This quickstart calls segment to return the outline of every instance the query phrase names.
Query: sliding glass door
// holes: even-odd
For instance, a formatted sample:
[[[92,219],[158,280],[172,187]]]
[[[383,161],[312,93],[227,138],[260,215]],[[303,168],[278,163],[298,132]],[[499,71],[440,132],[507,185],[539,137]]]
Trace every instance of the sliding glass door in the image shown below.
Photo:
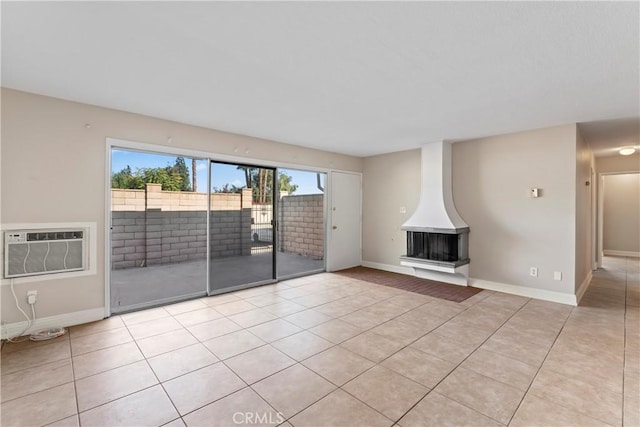
[[[325,267],[325,246],[324,242],[325,230],[325,198],[326,174],[313,172],[289,169],[278,169],[278,173],[277,234],[277,275],[279,280],[324,271]]]
[[[274,233],[275,215],[274,197],[275,181],[275,169],[245,165],[216,162],[211,161],[210,166],[210,197],[209,230],[210,245],[209,252],[209,290],[211,295],[275,281],[275,255],[274,246],[276,237]]]
[[[187,299],[207,294],[207,223],[208,203],[207,172],[208,160],[119,149],[111,149],[111,226],[110,305],[112,313],[119,313]]]
[[[326,174],[289,169],[279,169],[250,165],[226,163],[174,155],[112,148],[111,158],[110,215],[110,305],[112,313],[121,313],[175,302],[209,294],[219,294],[325,270],[325,196]]]

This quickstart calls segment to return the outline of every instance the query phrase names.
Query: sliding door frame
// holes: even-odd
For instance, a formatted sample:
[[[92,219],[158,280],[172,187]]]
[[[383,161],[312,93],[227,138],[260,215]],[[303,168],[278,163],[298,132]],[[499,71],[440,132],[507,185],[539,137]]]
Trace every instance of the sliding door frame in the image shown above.
[[[102,246],[104,251],[104,309],[105,317],[111,317],[110,296],[111,230],[111,151],[118,148],[128,150],[158,154],[166,154],[176,156],[189,157],[224,163],[243,164],[257,164],[267,167],[278,169],[293,169],[314,172],[321,172],[327,174],[327,181],[325,191],[324,221],[325,251],[325,271],[327,266],[329,231],[328,233],[329,211],[327,197],[330,197],[331,187],[331,171],[354,173],[353,171],[311,166],[293,163],[258,159],[179,147],[171,145],[173,141],[171,137],[167,138],[166,145],[148,143],[110,137],[106,137],[105,142],[106,159],[105,166],[105,196],[104,219],[104,242]],[[209,272],[207,267],[207,283],[210,282]],[[207,234],[209,234],[209,223],[207,219]],[[211,184],[209,176],[208,187],[210,188]],[[207,246],[207,258],[210,254]],[[276,281],[277,279],[277,265],[276,268]],[[232,149],[237,151],[237,147]]]
[[[109,317],[113,314],[111,310],[111,258],[113,249],[111,244],[112,224],[111,194],[112,154],[113,150],[120,150],[146,154],[166,155],[180,157],[188,157],[198,160],[207,161],[208,166],[212,162],[208,157],[195,153],[188,153],[184,150],[175,150],[171,147],[151,146],[147,144],[107,138],[106,151],[106,162],[107,176],[106,175],[105,219],[105,317]],[[207,265],[205,277],[205,286],[203,289],[203,294],[209,295],[209,269],[207,260]],[[210,196],[207,200],[206,227],[206,234],[209,236],[210,205]],[[208,261],[210,254],[209,237],[207,237],[206,257]],[[207,186],[210,187],[210,174],[207,175]],[[178,295],[175,302],[179,302],[180,298]],[[148,308],[153,307],[152,303]],[[130,310],[136,310],[135,307]]]
[[[279,176],[280,171],[294,170],[299,172],[320,173],[325,174],[325,186],[323,196],[323,205],[322,209],[323,215],[323,265],[322,269],[313,270],[297,273],[290,274],[285,276],[280,276],[277,267],[278,262],[276,256],[276,280],[287,280],[327,271],[327,253],[328,247],[327,243],[328,231],[327,227],[328,221],[328,208],[327,195],[329,191],[329,172],[319,170],[315,170],[304,167],[280,167],[282,166],[276,168],[276,173]],[[280,190],[278,185],[277,188],[277,200],[280,201]],[[279,228],[282,224],[278,221],[276,223]],[[280,210],[280,207],[278,207],[278,214]]]
[[[209,210],[207,214],[207,231],[208,239],[211,238],[210,224],[211,206],[211,190],[213,170],[213,163],[235,166],[263,169],[272,171],[272,198],[271,202],[272,208],[272,242],[271,265],[271,278],[263,280],[236,285],[217,290],[214,289],[211,274],[212,267],[210,253],[210,249],[211,245],[209,239],[207,246],[207,274],[207,292],[209,296],[260,286],[277,282],[278,279],[277,274],[276,249],[277,239],[276,233],[277,221],[277,208],[276,199],[277,195],[276,186],[277,180],[276,176],[277,172],[277,167],[259,165],[243,162],[220,161],[215,159],[209,159],[208,172]]]

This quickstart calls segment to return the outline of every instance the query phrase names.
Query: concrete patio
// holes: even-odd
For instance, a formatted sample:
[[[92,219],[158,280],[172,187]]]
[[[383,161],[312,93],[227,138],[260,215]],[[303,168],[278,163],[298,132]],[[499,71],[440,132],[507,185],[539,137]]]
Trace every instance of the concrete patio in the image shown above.
[[[130,268],[111,271],[111,312],[118,313],[185,299],[206,294],[207,264],[205,260],[149,266],[141,268]],[[211,265],[212,289],[213,294],[224,289],[272,279],[272,253],[260,253],[247,256],[226,257],[213,260]],[[277,277],[282,278],[324,270],[324,260],[316,260],[301,255],[277,252]]]

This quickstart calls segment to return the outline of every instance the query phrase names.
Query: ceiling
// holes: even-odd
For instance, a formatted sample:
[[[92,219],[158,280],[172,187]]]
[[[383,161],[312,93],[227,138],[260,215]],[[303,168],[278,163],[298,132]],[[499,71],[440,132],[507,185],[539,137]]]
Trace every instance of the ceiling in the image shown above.
[[[581,123],[585,139],[597,141],[597,154],[610,153],[614,144],[638,145],[640,27],[638,2],[161,2],[2,2],[2,86],[221,130],[352,155],[365,156],[414,148],[424,143],[443,139],[453,141],[569,123]]]

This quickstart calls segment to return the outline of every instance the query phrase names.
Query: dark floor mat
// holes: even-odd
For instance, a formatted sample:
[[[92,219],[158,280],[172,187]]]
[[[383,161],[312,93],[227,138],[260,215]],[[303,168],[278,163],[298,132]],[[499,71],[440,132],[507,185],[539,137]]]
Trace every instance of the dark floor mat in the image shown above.
[[[396,273],[370,268],[360,266],[334,272],[337,274],[356,279],[420,294],[455,302],[461,302],[474,295],[482,291],[482,289],[461,286],[444,283],[402,274]]]

